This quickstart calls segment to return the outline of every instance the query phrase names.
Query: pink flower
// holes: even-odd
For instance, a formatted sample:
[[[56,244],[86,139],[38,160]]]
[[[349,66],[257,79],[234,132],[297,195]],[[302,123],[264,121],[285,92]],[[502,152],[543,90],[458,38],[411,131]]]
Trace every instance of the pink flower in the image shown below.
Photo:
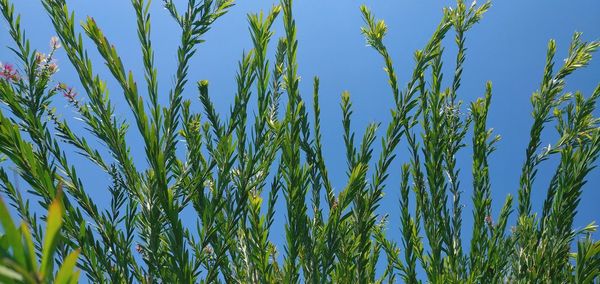
[[[59,41],[58,37],[54,36],[50,38],[50,48],[54,50],[55,50],[61,47],[60,41]]]
[[[489,215],[485,217],[485,221],[488,225],[492,226],[490,225],[493,225],[493,221],[492,216],[489,216]]]
[[[3,67],[4,72],[10,72],[14,71],[14,69],[13,65],[9,64],[5,64]]]
[[[17,70],[15,70],[14,66],[10,64],[6,64],[4,65],[0,64],[0,78],[11,81],[17,81],[21,78]]]
[[[76,96],[77,96],[77,93],[72,90],[72,88],[69,89],[69,90],[63,93],[64,94],[62,95],[70,101],[74,101]]]
[[[52,62],[53,63],[48,64],[48,70],[50,74],[54,74],[59,71],[58,66],[56,63]]]
[[[41,64],[42,62],[46,61],[46,56],[45,54],[40,52],[36,52],[35,55],[35,61],[37,64]]]
[[[59,84],[56,88],[56,89],[61,91],[63,92],[63,96],[69,100],[67,101],[74,102],[77,95],[77,93],[75,92],[73,87],[70,87],[63,83],[59,83]]]

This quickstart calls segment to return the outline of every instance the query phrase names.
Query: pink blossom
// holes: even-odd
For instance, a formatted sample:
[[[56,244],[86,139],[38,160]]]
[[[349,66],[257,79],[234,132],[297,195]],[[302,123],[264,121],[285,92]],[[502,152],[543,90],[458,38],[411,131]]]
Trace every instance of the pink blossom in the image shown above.
[[[63,96],[69,100],[70,101],[74,101],[76,96],[77,96],[77,93],[72,90],[72,88],[69,88],[69,90],[63,93]]]
[[[489,215],[485,217],[485,222],[489,225],[491,226],[493,224],[493,220],[491,215],[490,217]]]
[[[4,72],[10,72],[14,71],[14,68],[12,64],[5,64],[3,67]]]
[[[0,64],[0,78],[11,81],[17,81],[21,78],[18,72],[14,67],[13,65],[9,64],[3,64],[5,65]]]
[[[50,74],[54,74],[59,71],[58,66],[56,63],[52,62],[53,63],[48,64],[48,70]]]
[[[50,48],[54,49],[55,50],[61,47],[60,41],[59,41],[58,37],[54,36],[50,38]]]
[[[40,52],[36,52],[35,55],[35,62],[38,64],[40,64],[46,60],[46,56],[45,54]]]
[[[67,100],[71,102],[75,101],[75,99],[77,95],[77,93],[75,92],[73,87],[70,87],[63,83],[61,83],[55,88],[58,90],[62,91],[65,98],[67,98]]]

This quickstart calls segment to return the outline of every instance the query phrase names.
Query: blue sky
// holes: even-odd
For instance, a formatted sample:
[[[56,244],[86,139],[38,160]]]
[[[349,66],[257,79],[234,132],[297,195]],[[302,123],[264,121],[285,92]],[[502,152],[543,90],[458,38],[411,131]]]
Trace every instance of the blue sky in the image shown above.
[[[337,189],[344,187],[346,165],[341,128],[340,94],[345,90],[351,93],[354,106],[353,126],[360,135],[368,123],[374,121],[387,123],[393,99],[380,56],[366,45],[359,29],[362,24],[359,7],[362,3],[368,5],[376,16],[385,20],[389,29],[385,42],[392,56],[401,86],[405,84],[413,67],[412,52],[425,44],[440,19],[442,7],[452,5],[454,1],[417,0],[345,1],[297,0],[295,7],[299,44],[298,56],[301,91],[305,99],[310,100],[312,76],[319,76],[321,83],[322,126],[326,161]],[[504,0],[495,2],[482,21],[467,34],[467,56],[461,88],[458,95],[466,104],[483,95],[486,80],[492,81],[494,87],[488,125],[503,137],[490,161],[494,213],[498,211],[508,193],[516,196],[520,170],[523,162],[531,121],[530,96],[539,86],[543,71],[547,41],[553,37],[557,42],[557,65],[564,59],[573,31],[581,31],[586,41],[600,38],[600,1],[592,0],[568,1],[530,1]],[[269,9],[275,1],[240,1],[214,25],[192,61],[185,97],[194,100],[197,96],[194,81],[209,79],[211,96],[222,113],[228,112],[236,87],[234,81],[237,63],[243,51],[252,48],[246,21],[246,13]],[[132,8],[129,1],[117,0],[88,1],[68,1],[79,22],[87,15],[92,16],[117,48],[127,69],[133,70],[139,82],[143,81],[141,54],[137,38]],[[159,75],[159,89],[165,95],[173,80],[179,31],[159,0],[155,0],[152,10],[152,35]],[[50,22],[39,1],[14,1],[33,46],[42,50],[47,48],[49,39],[53,34]],[[406,145],[401,143],[386,189],[380,213],[390,213],[388,233],[395,240],[399,234],[398,205],[399,164],[407,157]],[[596,203],[600,198],[600,173],[596,170],[591,173],[583,194],[575,226],[582,226],[600,218],[600,211]],[[588,96],[600,80],[600,60],[597,55],[588,67],[568,78],[566,91],[580,90]],[[470,209],[471,187],[470,160],[471,150],[468,146],[459,155],[462,181],[465,228],[472,224]],[[131,117],[126,104],[115,81],[111,79],[91,42],[86,41],[97,71],[107,80],[112,91],[111,96],[123,118]],[[102,203],[106,195],[104,187],[93,187],[105,183],[106,179],[89,168],[90,164],[82,160],[79,169],[89,190]],[[542,166],[533,193],[533,204],[536,211],[541,207],[550,175],[557,162],[552,160]],[[56,79],[78,87],[77,76],[62,51],[58,53],[60,70]],[[444,41],[446,48],[446,78],[451,77],[456,52],[452,33]],[[136,131],[131,131],[132,150],[140,164],[144,164],[143,148]],[[280,211],[272,235],[275,241],[281,243],[283,236],[282,220],[285,212]],[[543,145],[554,143],[555,136],[553,128],[549,126],[541,141]],[[0,61],[7,62],[17,60],[5,47],[0,49]],[[73,111],[63,102],[56,104],[65,117],[73,117]],[[3,47],[11,42],[7,32],[1,32],[0,43]],[[275,27],[276,35],[281,35],[283,28],[280,22]],[[195,111],[201,111],[200,104],[196,99]]]

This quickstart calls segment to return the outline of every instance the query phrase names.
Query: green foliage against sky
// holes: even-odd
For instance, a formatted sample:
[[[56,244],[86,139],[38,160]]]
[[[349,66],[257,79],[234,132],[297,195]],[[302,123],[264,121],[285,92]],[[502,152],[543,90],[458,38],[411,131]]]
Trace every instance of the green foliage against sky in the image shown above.
[[[343,188],[334,190],[324,159],[319,106],[319,78],[313,79],[312,102],[299,87],[296,29],[292,0],[284,0],[267,12],[247,15],[253,49],[241,56],[235,81],[237,91],[228,115],[217,112],[210,96],[209,81],[189,82],[190,61],[208,31],[233,5],[232,0],[189,0],[183,4],[167,0],[162,3],[180,29],[176,71],[169,93],[159,93],[148,0],[132,0],[144,68],[142,83],[124,65],[115,46],[91,16],[78,25],[65,0],[40,0],[56,31],[47,54],[32,47],[10,0],[0,0],[0,8],[13,41],[9,47],[19,61],[0,65],[0,170],[1,190],[0,281],[8,283],[72,283],[81,276],[91,283],[396,283],[598,283],[600,275],[600,243],[591,239],[595,223],[575,231],[573,224],[584,185],[600,153],[600,121],[594,114],[600,92],[600,83],[591,95],[565,91],[565,77],[589,63],[600,42],[586,42],[575,32],[565,61],[555,60],[556,43],[548,42],[547,61],[539,88],[531,97],[533,120],[516,197],[507,196],[497,216],[493,216],[488,161],[499,139],[486,124],[493,95],[492,83],[488,82],[481,98],[466,104],[457,97],[466,56],[466,35],[491,6],[489,2],[470,5],[460,1],[443,11],[439,24],[426,45],[414,53],[414,69],[408,82],[400,83],[384,40],[389,28],[363,5],[363,33],[368,45],[381,55],[393,98],[389,124],[372,123],[359,135],[352,128],[353,106],[349,92],[341,94],[343,137],[346,153],[347,179]],[[91,186],[78,177],[77,154],[93,163],[96,171],[110,175],[110,204],[101,207],[90,196]],[[401,175],[399,217],[377,214],[384,192],[399,188],[386,182],[390,175]],[[54,58],[56,52],[65,52],[83,89],[77,92],[71,82],[56,82],[52,76],[59,70]],[[457,51],[450,85],[443,84],[443,40],[452,30]],[[461,183],[456,155],[462,148],[472,150],[472,184]],[[51,104],[64,96],[87,130],[80,133]],[[550,159],[559,161],[547,188],[537,188],[536,178],[540,164]],[[134,118],[124,122],[110,97],[123,95]],[[277,217],[285,221],[285,243],[272,242],[272,224]],[[143,144],[146,164],[133,162],[131,134]],[[531,193],[533,189],[548,192],[541,212],[533,212]],[[120,89],[108,91],[106,81],[96,71],[104,63]],[[548,147],[541,147],[541,132],[550,131],[553,125],[559,138]],[[183,93],[191,85],[197,87],[198,101],[184,100]],[[5,202],[11,205],[24,225],[14,226]],[[399,170],[390,167],[398,154],[410,158]],[[283,24],[284,37],[273,39],[272,25]],[[464,230],[462,219],[472,213],[473,230]],[[387,228],[387,218],[400,218],[400,228]],[[183,210],[195,211],[194,220],[183,220]],[[464,187],[473,187],[473,196],[462,196]],[[473,212],[462,212],[465,202],[472,202]],[[99,54],[103,62],[91,62],[91,52]],[[30,203],[37,202],[47,214],[33,208]],[[399,244],[388,235],[401,234]],[[469,236],[470,246],[462,247],[465,236]]]

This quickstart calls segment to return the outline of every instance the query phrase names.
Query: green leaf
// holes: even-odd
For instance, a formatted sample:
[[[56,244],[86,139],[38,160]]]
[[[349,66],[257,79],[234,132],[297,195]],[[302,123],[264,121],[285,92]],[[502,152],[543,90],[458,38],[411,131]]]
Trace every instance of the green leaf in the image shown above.
[[[64,209],[62,204],[61,193],[59,193],[48,209],[47,225],[44,240],[44,244],[42,254],[41,271],[42,278],[52,275],[53,271],[54,255],[60,237],[59,233],[63,222],[63,213]]]
[[[25,242],[28,254],[25,256],[27,256],[28,268],[32,271],[37,271],[38,268],[37,257],[35,253],[35,249],[32,238],[31,233],[27,224],[23,223],[22,222],[21,229],[21,235],[22,233],[24,240],[25,238]]]
[[[6,235],[9,247],[12,247],[14,253],[15,261],[20,264],[24,264],[25,258],[23,251],[23,247],[19,233],[16,227],[11,218],[11,216],[4,202],[3,198],[0,197],[0,223],[1,223]]]
[[[0,264],[0,282],[5,283],[11,283],[9,282],[10,280],[17,281],[22,281],[24,277],[19,273],[2,264]]]
[[[75,267],[80,253],[80,249],[77,249],[69,254],[64,260],[61,267],[56,276],[54,283],[59,284],[64,284],[71,283],[75,274],[73,270]],[[78,277],[74,278],[77,279]]]

